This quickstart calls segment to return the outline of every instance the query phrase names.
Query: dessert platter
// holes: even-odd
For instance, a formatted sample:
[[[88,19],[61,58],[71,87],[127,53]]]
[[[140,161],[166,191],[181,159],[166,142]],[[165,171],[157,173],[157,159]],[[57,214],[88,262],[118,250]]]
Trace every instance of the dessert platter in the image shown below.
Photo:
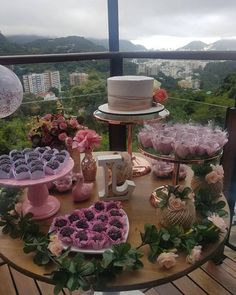
[[[220,158],[222,154],[222,150],[227,141],[227,132],[223,131],[218,127],[189,124],[175,124],[169,123],[165,124],[158,123],[150,125],[147,125],[138,133],[139,149],[141,153],[155,160],[160,160],[171,163],[174,163],[173,182],[174,185],[178,184],[180,164],[199,164],[210,163]]]
[[[28,197],[23,204],[23,212],[26,213],[30,212],[34,214],[34,219],[45,219],[55,214],[60,209],[60,202],[54,197],[48,194],[47,184],[64,176],[71,171],[74,165],[74,161],[70,158],[69,153],[65,150],[60,152],[56,149],[52,149],[49,147],[39,147],[35,149],[27,148],[23,150],[13,150],[7,155],[0,155],[0,184],[7,186],[21,187],[23,188],[28,187]]]
[[[70,251],[79,252],[90,254],[101,254],[106,250],[111,248],[113,244],[118,244],[126,241],[129,233],[129,225],[128,216],[122,208],[120,202],[111,201],[109,202],[98,201],[88,208],[77,209],[70,213],[63,216],[58,216],[54,218],[49,230],[49,233],[53,234],[57,234],[62,243],[64,248],[70,247]]]

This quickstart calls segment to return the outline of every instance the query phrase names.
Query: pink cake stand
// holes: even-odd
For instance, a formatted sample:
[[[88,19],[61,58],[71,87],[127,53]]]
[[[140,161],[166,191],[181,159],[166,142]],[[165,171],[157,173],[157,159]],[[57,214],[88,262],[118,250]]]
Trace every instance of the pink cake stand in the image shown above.
[[[48,190],[47,183],[54,181],[64,176],[69,173],[72,169],[74,165],[74,162],[70,157],[65,166],[57,174],[53,175],[48,175],[43,178],[35,180],[28,179],[24,180],[8,179],[0,179],[0,185],[19,187],[28,187],[28,195],[27,193],[28,198],[23,202],[23,214],[30,212],[35,216],[32,218],[39,220],[45,219],[53,215],[58,211],[60,207],[60,203],[57,198],[49,194]]]

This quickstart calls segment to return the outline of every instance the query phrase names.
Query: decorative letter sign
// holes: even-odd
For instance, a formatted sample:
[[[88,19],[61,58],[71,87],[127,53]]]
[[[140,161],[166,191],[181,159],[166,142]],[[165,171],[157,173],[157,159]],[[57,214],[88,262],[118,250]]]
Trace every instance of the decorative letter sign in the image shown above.
[[[117,181],[116,168],[118,163],[122,162],[122,158],[120,154],[117,154],[113,155],[107,155],[99,156],[97,157],[98,161],[98,165],[103,167],[104,177],[104,188],[100,191],[99,192],[99,197],[105,199],[109,199],[109,200],[113,199],[120,200],[129,199],[129,197],[133,191],[135,187],[134,181],[126,180],[122,185],[118,186],[117,185]],[[112,171],[112,178],[111,182],[112,190],[112,195],[109,196],[109,172],[108,168],[111,167]]]

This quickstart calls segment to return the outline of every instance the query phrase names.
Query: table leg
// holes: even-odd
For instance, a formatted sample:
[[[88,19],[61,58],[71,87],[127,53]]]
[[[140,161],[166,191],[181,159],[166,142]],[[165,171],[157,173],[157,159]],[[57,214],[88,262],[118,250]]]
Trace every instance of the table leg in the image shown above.
[[[23,210],[24,214],[31,212],[34,216],[33,218],[38,220],[45,219],[53,215],[59,210],[60,206],[60,202],[54,197],[48,194],[48,189],[46,184],[39,184],[37,185],[29,186],[28,189],[28,198],[24,201],[23,206]]]
[[[178,185],[179,181],[179,177],[180,163],[174,163],[174,168],[173,173],[172,184],[174,185]]]

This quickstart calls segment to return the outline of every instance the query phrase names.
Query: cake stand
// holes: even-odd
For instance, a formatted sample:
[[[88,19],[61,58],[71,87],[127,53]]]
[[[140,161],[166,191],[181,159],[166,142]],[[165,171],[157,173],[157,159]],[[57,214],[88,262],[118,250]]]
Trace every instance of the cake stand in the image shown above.
[[[141,112],[117,112],[117,113],[113,111],[110,113],[105,109],[99,107],[99,109],[95,111],[93,115],[97,120],[111,124],[118,125],[126,125],[128,130],[127,143],[127,150],[130,155],[132,159],[133,169],[133,176],[135,177],[144,175],[150,172],[151,170],[150,164],[147,160],[142,157],[134,156],[132,152],[132,138],[133,126],[137,124],[142,124],[146,122],[150,123],[151,122],[155,122],[164,119],[169,116],[169,111],[167,110],[161,105],[162,107],[154,109],[154,107],[151,111]]]
[[[151,148],[147,148],[147,149],[143,148],[140,144],[139,148],[140,152],[144,155],[152,159],[156,160],[160,160],[174,164],[174,167],[172,179],[172,185],[178,185],[179,181],[179,176],[180,164],[184,164],[191,165],[195,164],[196,165],[201,165],[206,163],[210,163],[218,159],[222,156],[223,151],[222,150],[218,152],[218,153],[211,157],[205,158],[187,159],[183,159],[179,158],[175,155],[163,155],[155,153],[155,150]],[[155,191],[159,189],[161,189],[161,187],[156,188],[151,195],[150,200],[151,204],[155,206],[155,205],[158,201],[156,197]]]
[[[69,173],[72,169],[74,165],[74,162],[70,157],[66,164],[57,174],[53,175],[48,175],[43,178],[35,180],[28,179],[22,180],[17,180],[12,178],[10,179],[0,179],[0,185],[16,187],[24,188],[27,187],[28,191],[27,197],[23,203],[23,213],[25,214],[30,212],[34,215],[33,218],[39,220],[45,219],[53,215],[58,211],[60,207],[60,203],[56,197],[49,195],[48,190],[47,183],[54,181],[64,176]]]

